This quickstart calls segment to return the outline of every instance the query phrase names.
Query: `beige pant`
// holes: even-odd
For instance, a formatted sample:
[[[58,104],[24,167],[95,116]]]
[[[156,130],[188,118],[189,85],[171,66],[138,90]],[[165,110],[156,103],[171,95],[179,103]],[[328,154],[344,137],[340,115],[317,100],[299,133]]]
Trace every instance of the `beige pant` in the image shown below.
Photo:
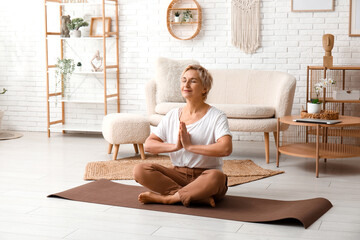
[[[134,178],[137,182],[151,190],[162,195],[174,195],[177,191],[184,206],[189,206],[191,202],[208,199],[209,197],[213,197],[215,201],[224,197],[227,191],[227,176],[222,171],[215,169],[204,169],[196,168],[178,167],[168,168],[158,164],[145,163],[134,166]]]

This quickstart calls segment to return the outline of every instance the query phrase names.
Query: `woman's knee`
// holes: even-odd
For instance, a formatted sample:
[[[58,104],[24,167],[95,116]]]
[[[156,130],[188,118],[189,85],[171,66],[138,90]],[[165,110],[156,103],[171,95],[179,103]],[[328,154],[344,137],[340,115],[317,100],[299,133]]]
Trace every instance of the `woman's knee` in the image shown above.
[[[148,170],[151,169],[151,164],[147,163],[142,163],[135,165],[135,166],[133,170],[133,172],[134,180],[138,182],[141,178],[142,179]]]
[[[219,183],[221,184],[226,181],[226,175],[221,171],[216,169],[212,169],[210,170],[206,170],[209,180],[213,183]]]

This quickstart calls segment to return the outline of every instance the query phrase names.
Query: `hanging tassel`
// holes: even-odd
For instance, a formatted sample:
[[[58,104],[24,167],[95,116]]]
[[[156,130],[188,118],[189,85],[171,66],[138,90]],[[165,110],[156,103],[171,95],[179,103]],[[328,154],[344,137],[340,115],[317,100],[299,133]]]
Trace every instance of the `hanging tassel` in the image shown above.
[[[246,53],[249,54],[254,53],[259,46],[260,19],[260,0],[232,0],[232,16],[231,20],[232,32],[232,44],[237,47],[238,47]]]

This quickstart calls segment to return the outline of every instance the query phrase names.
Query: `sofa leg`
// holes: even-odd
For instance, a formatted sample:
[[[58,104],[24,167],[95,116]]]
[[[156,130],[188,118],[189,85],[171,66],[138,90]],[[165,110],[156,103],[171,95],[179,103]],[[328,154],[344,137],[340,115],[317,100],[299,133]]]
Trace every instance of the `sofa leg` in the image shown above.
[[[139,144],[140,153],[141,155],[141,159],[144,160],[145,158],[145,154],[143,144]]]
[[[277,147],[277,132],[275,131],[274,130],[273,134],[275,142],[275,147]]]
[[[113,144],[109,144],[108,149],[108,154],[111,154],[113,146]]]
[[[133,144],[134,148],[136,154],[140,153],[139,152],[137,144]]]
[[[269,164],[269,134],[268,132],[264,132],[265,144],[265,151],[266,159],[266,163]]]
[[[119,144],[115,144],[115,146],[113,156],[113,160],[116,160],[117,158],[118,153],[119,149],[120,144],[119,146]]]

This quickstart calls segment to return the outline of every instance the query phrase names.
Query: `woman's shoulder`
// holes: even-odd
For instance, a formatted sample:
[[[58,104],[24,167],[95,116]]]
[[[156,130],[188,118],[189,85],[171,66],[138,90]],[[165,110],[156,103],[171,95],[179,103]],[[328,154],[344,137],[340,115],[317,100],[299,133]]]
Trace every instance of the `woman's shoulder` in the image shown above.
[[[170,110],[166,115],[167,118],[171,118],[175,117],[178,118],[179,114],[179,113],[181,110],[181,108],[174,108]]]
[[[215,107],[210,105],[209,112],[210,110],[211,115],[216,116],[222,116],[222,115],[226,116],[224,112]]]

